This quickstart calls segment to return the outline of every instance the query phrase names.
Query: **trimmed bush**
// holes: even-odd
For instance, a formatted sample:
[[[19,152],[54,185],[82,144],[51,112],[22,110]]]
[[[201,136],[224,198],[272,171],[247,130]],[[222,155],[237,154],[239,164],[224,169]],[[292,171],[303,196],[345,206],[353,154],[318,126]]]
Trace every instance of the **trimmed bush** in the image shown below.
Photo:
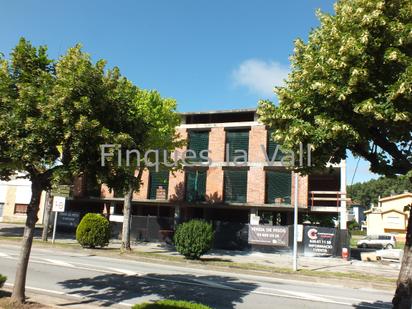
[[[109,244],[110,234],[110,224],[108,220],[100,214],[88,213],[82,219],[76,230],[76,239],[82,247],[87,247],[91,248],[107,246]]]
[[[0,288],[2,288],[7,279],[7,277],[0,274]]]
[[[174,241],[177,251],[188,259],[199,259],[200,257],[211,249],[213,242],[214,234],[212,225],[202,220],[192,220],[182,224],[178,226],[174,236]]]
[[[154,303],[147,303],[137,304],[132,307],[132,309],[176,309],[180,308],[185,309],[212,309],[211,307],[204,305],[196,303],[186,301],[166,300],[161,300],[163,301],[158,301]]]

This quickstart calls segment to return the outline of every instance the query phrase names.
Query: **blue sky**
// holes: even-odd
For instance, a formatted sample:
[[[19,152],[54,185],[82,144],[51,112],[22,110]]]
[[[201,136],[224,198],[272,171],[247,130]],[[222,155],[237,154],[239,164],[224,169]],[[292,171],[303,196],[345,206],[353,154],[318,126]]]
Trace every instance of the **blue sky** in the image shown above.
[[[0,51],[7,55],[22,35],[36,45],[43,44],[48,45],[50,57],[55,58],[64,53],[67,48],[79,42],[83,44],[84,50],[91,54],[95,60],[102,58],[108,60],[108,66],[118,66],[123,74],[140,87],[159,90],[163,96],[172,97],[177,100],[180,111],[193,111],[255,107],[259,99],[275,99],[272,90],[273,86],[281,84],[289,69],[289,57],[293,50],[293,40],[299,37],[305,40],[310,30],[319,24],[314,12],[318,8],[324,11],[333,12],[333,1],[320,0],[300,1],[241,0],[233,1],[194,1],[190,0],[162,1],[56,1],[3,1],[0,13]],[[354,182],[366,180],[373,176],[368,172],[368,163],[361,161]],[[348,181],[351,181],[356,161],[352,157],[348,161]]]

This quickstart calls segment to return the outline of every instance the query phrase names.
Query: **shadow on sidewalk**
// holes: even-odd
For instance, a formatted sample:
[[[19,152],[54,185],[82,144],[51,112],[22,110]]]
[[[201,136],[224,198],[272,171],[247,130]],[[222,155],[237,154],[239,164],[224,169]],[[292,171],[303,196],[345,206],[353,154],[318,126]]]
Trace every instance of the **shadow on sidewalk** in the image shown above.
[[[392,303],[390,302],[377,301],[373,302],[361,302],[358,304],[352,306],[355,308],[363,309],[370,308],[392,308]]]
[[[149,274],[141,276],[132,276],[117,274],[108,274],[92,277],[94,278],[85,278],[62,281],[58,283],[70,294],[82,295],[86,299],[76,304],[89,303],[91,298],[100,304],[100,306],[110,306],[116,303],[123,302],[134,298],[145,297],[145,301],[149,300],[155,300],[159,298],[199,302],[210,306],[214,308],[234,308],[236,303],[242,303],[242,299],[255,289],[257,285],[253,283],[240,282],[235,278],[224,276],[206,276],[154,274]]]

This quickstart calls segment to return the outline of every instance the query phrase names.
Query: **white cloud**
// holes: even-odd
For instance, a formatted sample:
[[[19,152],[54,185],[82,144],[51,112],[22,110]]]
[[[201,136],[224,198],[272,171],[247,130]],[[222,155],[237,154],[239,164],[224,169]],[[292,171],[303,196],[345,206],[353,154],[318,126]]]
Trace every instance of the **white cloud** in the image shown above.
[[[265,97],[266,98],[274,96],[273,90],[275,86],[280,86],[284,84],[284,80],[289,72],[289,68],[280,64],[280,63],[272,61],[264,61],[257,59],[248,59],[240,64],[232,73],[232,77],[235,85],[247,87],[252,92]]]

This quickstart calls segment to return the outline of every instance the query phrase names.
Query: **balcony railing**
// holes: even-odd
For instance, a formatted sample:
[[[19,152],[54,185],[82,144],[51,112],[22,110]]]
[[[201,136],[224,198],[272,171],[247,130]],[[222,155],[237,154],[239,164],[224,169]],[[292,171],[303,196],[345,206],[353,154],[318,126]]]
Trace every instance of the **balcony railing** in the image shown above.
[[[346,197],[341,197],[345,193],[338,191],[310,191],[309,194],[310,203],[312,210],[322,210],[327,211],[329,210],[334,211],[338,211],[339,207],[341,206],[341,202],[347,200]]]

